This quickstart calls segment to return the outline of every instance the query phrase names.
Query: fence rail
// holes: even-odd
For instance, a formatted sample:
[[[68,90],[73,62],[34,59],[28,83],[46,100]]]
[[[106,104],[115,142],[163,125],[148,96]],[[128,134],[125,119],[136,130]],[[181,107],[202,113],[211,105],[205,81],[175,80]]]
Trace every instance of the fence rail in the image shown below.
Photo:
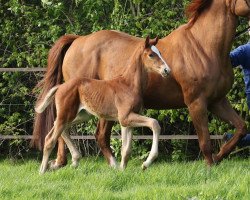
[[[159,138],[161,140],[197,140],[199,136],[195,135],[160,135]],[[45,72],[46,70],[46,68],[0,68],[0,72]],[[1,135],[0,133],[0,140],[10,140],[17,139],[30,140],[32,139],[32,135]],[[83,140],[95,140],[95,136],[93,135],[80,135],[78,136],[71,136],[72,139]],[[135,135],[134,134],[133,139],[140,140],[152,139],[152,135]],[[223,139],[223,135],[211,135],[210,138],[214,140],[219,140]],[[119,139],[122,137],[119,135],[112,135],[111,137],[114,138]]]
[[[199,136],[195,135],[160,135],[159,138],[161,140],[197,140]],[[28,140],[32,139],[32,135],[16,135],[18,136],[12,135],[0,135],[0,140],[6,140],[19,139]],[[73,139],[82,140],[95,140],[95,136],[93,135],[78,135],[80,136],[75,135],[70,137]],[[134,134],[133,139],[138,140],[142,140],[151,139],[152,141],[152,135],[135,135]],[[223,135],[211,135],[210,138],[214,140],[219,140],[223,139]],[[113,135],[110,137],[117,139],[121,139],[121,136],[119,135]]]
[[[0,72],[41,72],[46,71],[46,68],[0,68]]]

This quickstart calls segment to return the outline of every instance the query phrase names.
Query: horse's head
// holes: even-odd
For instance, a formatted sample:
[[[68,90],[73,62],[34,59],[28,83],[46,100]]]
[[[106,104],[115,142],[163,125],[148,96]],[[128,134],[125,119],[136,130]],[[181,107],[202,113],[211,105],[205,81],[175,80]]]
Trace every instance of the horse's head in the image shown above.
[[[226,0],[227,4],[231,10],[232,13],[238,16],[247,17],[250,21],[250,0]]]
[[[156,39],[150,40],[148,36],[145,41],[145,46],[142,58],[145,68],[149,71],[153,71],[158,73],[162,75],[162,76],[166,76],[170,74],[170,70],[171,71],[169,67],[162,57],[160,51],[156,48],[155,44],[156,45],[158,41],[158,37],[154,38]]]

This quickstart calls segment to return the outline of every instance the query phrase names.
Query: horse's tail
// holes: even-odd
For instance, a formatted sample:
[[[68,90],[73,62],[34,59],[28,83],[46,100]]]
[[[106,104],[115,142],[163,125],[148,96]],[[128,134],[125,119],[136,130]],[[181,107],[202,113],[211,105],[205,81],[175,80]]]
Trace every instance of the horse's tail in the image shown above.
[[[59,87],[59,85],[56,86],[51,89],[50,90],[48,93],[42,101],[43,102],[39,102],[39,105],[36,105],[35,110],[37,113],[41,113],[50,105],[53,100],[54,96],[56,92]]]
[[[76,39],[80,36],[74,35],[66,35],[59,38],[49,52],[48,59],[47,71],[44,78],[40,81],[36,87],[37,89],[41,90],[41,92],[37,99],[36,105],[39,105],[39,102],[45,98],[48,93],[50,89],[59,84],[63,82],[62,65],[64,56],[66,52],[75,39]],[[44,144],[44,139],[47,134],[52,127],[56,116],[54,103],[52,103],[41,113],[36,113],[34,123],[33,133],[33,137],[31,142],[31,146],[39,148],[41,150]]]

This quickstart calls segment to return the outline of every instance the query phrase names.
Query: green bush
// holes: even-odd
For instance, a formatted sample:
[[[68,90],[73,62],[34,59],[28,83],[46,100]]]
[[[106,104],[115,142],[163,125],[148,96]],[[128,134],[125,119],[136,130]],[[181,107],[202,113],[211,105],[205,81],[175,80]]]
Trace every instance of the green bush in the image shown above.
[[[0,0],[0,33],[1,37],[0,50],[0,67],[46,67],[46,63],[48,52],[54,42],[62,35],[72,33],[83,35],[103,29],[113,29],[123,31],[133,35],[145,37],[149,34],[152,38],[157,35],[163,37],[170,33],[174,29],[185,22],[184,9],[188,1],[172,0],[149,0],[145,1],[139,0],[77,0],[73,1],[65,0],[44,0],[40,1],[36,0],[9,0],[11,1]],[[42,75],[41,73],[9,73],[5,72],[0,74],[0,87],[1,95],[0,100],[1,104],[0,111],[0,133],[6,135],[23,135],[32,133],[32,121],[34,114],[33,108],[35,99],[35,95],[32,90]],[[195,133],[186,109],[179,110],[166,110],[162,111],[150,110],[145,111],[146,114],[159,120],[163,127],[163,134],[184,134]],[[245,119],[249,121],[249,112],[247,108],[244,90],[244,84],[240,70],[238,68],[235,72],[235,82],[232,90],[228,96],[234,107]],[[222,133],[228,130],[233,131],[231,126],[222,123],[215,118],[211,120],[209,127],[210,133]],[[77,129],[84,133],[94,133],[95,129],[96,119]],[[150,143],[144,146],[138,142],[135,145],[140,156],[145,156],[146,150],[150,147]],[[247,39],[246,35],[236,40],[234,46],[244,43]],[[120,144],[116,142],[111,142],[117,153],[120,149]],[[175,152],[183,151],[183,145],[174,145]],[[242,30],[244,26],[245,20],[241,19],[242,25],[237,29]],[[136,131],[139,135],[143,131],[143,128]],[[21,144],[13,142],[13,146]]]

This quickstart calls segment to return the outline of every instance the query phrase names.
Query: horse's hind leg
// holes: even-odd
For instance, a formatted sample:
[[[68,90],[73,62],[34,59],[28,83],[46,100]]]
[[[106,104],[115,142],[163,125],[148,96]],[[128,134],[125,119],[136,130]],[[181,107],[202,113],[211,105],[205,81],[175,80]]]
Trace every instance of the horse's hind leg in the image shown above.
[[[226,98],[223,98],[222,100],[212,105],[209,110],[214,114],[216,115],[225,122],[233,124],[236,129],[236,132],[232,138],[226,143],[222,146],[219,153],[215,156],[214,157],[214,161],[217,162],[221,161],[221,160],[231,152],[236,145],[238,141],[246,135],[247,130],[246,125],[244,121],[234,110]]]
[[[75,167],[77,167],[79,165],[79,161],[81,157],[81,155],[77,149],[76,145],[75,144],[70,137],[69,132],[68,134],[68,130],[65,130],[64,132],[63,130],[62,137],[67,145],[69,149],[72,156],[72,165],[70,166]]]
[[[43,153],[43,157],[42,162],[40,169],[40,174],[41,174],[45,173],[48,167],[48,163],[49,157],[58,139],[58,138],[61,134],[64,128],[63,122],[56,120],[54,126],[47,136],[46,135],[45,141]]]
[[[122,157],[120,167],[122,170],[126,168],[129,157],[131,153],[132,139],[132,128],[127,127],[123,127],[121,126],[122,145],[122,149],[121,153]]]
[[[134,113],[130,113],[127,118],[123,119],[120,121],[121,125],[125,126],[136,127],[141,127],[145,126],[150,128],[153,132],[153,138],[151,150],[149,155],[145,162],[143,163],[142,168],[144,169],[148,168],[153,161],[157,158],[158,154],[158,149],[159,137],[161,129],[159,124],[157,120]]]
[[[110,142],[111,130],[114,123],[115,122],[109,121],[104,120],[106,119],[99,119],[95,135],[97,142],[104,156],[108,162],[111,167],[115,168],[117,167],[117,163],[115,158],[110,147]]]

